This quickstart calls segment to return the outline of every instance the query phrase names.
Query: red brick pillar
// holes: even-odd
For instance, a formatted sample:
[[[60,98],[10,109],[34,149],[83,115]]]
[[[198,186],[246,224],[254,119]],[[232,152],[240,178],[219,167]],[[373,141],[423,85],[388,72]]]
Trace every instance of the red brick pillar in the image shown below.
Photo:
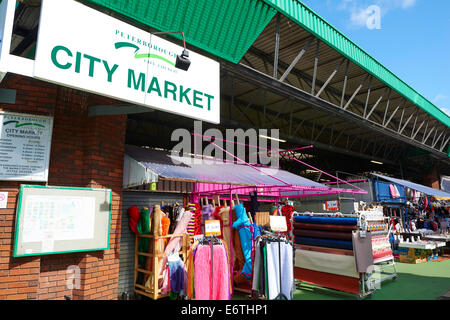
[[[88,106],[99,104],[118,104],[112,100],[17,75],[8,74],[2,82],[0,88],[17,89],[16,103],[12,105],[2,104],[0,110],[14,112],[52,116],[54,120],[50,159],[48,185],[61,186],[108,188],[113,190],[112,199],[110,249],[103,251],[73,253],[14,258],[13,253],[16,211],[20,182],[0,181],[0,190],[9,192],[7,209],[0,209],[0,300],[11,299],[64,299],[64,295],[76,299],[117,299],[122,186],[122,177],[126,120],[126,115],[88,117]],[[75,288],[68,286],[72,274],[70,270],[71,265],[80,271],[80,286]]]
[[[87,254],[80,264],[82,281],[80,290],[74,291],[74,299],[117,299],[118,295],[119,252],[120,242],[121,207],[122,195],[123,167],[126,121],[126,115],[117,116],[101,116],[91,117],[87,119],[84,137],[84,160],[83,169],[85,174],[86,186],[96,188],[112,188],[111,222],[110,249],[104,251]]]

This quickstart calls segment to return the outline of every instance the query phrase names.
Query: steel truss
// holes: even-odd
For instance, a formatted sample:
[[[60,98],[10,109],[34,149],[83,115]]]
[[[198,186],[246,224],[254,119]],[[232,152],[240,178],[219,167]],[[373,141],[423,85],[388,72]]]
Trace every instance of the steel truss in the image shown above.
[[[450,139],[448,127],[408,100],[402,97],[389,87],[382,83],[374,87],[375,77],[362,69],[360,73],[351,77],[348,73],[351,62],[340,54],[332,58],[322,58],[320,53],[325,44],[313,36],[303,38],[284,48],[279,47],[282,37],[280,25],[282,19],[277,15],[275,34],[262,33],[264,37],[274,37],[274,53],[259,49],[256,45],[251,46],[239,65],[222,64],[222,69],[228,77],[250,82],[257,87],[253,90],[261,95],[266,89],[279,94],[287,100],[285,106],[274,112],[265,105],[259,106],[252,102],[241,100],[233,95],[225,96],[225,100],[231,100],[232,105],[228,120],[243,120],[252,126],[265,127],[278,123],[284,137],[296,143],[313,143],[322,147],[350,154],[355,153],[366,158],[396,161],[404,155],[405,148],[400,147],[405,144],[425,150],[442,159],[449,158],[446,153]],[[297,117],[295,113],[316,108],[324,113],[324,119],[330,119],[324,124],[318,124],[316,115],[307,119]],[[292,46],[300,44],[300,49],[291,62],[280,59],[283,50],[292,50]],[[352,129],[343,131],[335,128],[342,122],[350,122],[355,125]],[[332,69],[328,76],[319,78],[320,68]],[[292,111],[291,102],[303,103],[303,109]],[[257,119],[251,119],[247,113],[251,109],[257,113]],[[301,68],[306,56],[313,60],[308,63],[309,67]],[[330,140],[325,142],[322,137],[326,133]],[[337,74],[341,74],[341,79],[333,82]],[[265,66],[257,68],[255,64]],[[257,90],[258,86],[265,89]],[[233,114],[236,110],[240,115]]]

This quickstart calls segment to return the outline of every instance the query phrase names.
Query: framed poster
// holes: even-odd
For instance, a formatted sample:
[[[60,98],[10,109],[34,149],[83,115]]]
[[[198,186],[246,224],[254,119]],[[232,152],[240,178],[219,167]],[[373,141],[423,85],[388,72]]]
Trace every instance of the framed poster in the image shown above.
[[[27,185],[21,185],[17,209],[14,253],[14,257],[49,254],[101,250],[107,250],[109,246],[111,203],[111,189],[78,188],[70,187],[55,187]]]
[[[50,156],[51,140],[53,124],[53,118],[44,116],[4,112],[0,112],[0,180],[27,181],[41,181],[46,182],[48,178],[48,172]]]

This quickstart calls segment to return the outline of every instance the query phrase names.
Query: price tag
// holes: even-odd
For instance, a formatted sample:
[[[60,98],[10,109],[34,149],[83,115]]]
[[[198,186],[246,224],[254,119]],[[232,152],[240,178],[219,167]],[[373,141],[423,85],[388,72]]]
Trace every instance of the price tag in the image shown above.
[[[203,239],[204,235],[202,234],[198,235],[194,235],[193,238],[194,241],[201,241],[199,240]]]
[[[287,227],[286,218],[283,216],[270,216],[270,227],[272,231],[278,231],[283,232],[287,231]]]
[[[206,236],[213,235],[220,236],[221,234],[220,224],[220,220],[206,220],[205,223],[205,234]]]

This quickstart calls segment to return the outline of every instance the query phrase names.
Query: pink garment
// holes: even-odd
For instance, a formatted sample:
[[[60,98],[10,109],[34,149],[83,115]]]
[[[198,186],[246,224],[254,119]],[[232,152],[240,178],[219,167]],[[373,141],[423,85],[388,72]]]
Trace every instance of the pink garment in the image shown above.
[[[164,251],[164,257],[161,264],[160,275],[163,271],[163,269],[167,262],[167,257],[172,251],[176,249],[179,244],[181,248],[180,242],[181,244],[182,237],[175,237],[171,238],[166,247]],[[186,233],[187,227],[188,224],[191,218],[193,213],[189,211],[185,212],[181,220],[178,222],[176,227],[174,231],[174,234],[181,234]]]
[[[392,198],[399,198],[400,196],[400,194],[396,186],[392,184],[389,185],[390,193]]]
[[[163,277],[163,281],[161,293],[163,294],[167,294],[170,293],[171,289],[170,282],[170,272],[168,264],[163,270],[166,272],[163,272],[164,276]]]
[[[194,284],[195,300],[211,300],[211,249],[210,245],[203,245],[199,244],[197,247],[194,258]],[[230,300],[230,284],[228,260],[226,249],[223,245],[213,245],[213,289],[212,300]]]

